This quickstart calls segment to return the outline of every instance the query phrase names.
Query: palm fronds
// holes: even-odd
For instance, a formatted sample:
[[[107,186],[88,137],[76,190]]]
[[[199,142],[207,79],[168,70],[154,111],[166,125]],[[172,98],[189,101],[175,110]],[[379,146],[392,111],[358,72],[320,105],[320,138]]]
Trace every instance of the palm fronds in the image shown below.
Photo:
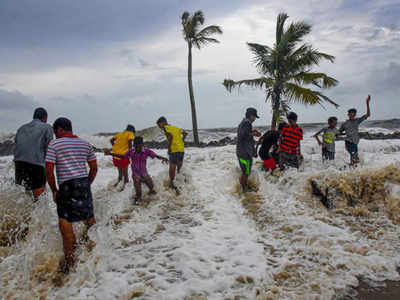
[[[262,77],[261,78],[249,79],[248,80],[234,81],[229,79],[225,79],[223,83],[224,87],[230,92],[235,88],[239,88],[243,85],[250,87],[257,88],[268,88],[273,86],[274,81],[272,78]]]

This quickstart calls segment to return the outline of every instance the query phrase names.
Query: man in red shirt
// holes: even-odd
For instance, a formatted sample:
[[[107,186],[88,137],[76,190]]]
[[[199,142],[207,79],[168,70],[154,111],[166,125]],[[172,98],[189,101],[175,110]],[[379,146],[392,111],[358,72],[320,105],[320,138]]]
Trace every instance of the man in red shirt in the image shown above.
[[[285,127],[281,132],[280,145],[278,150],[279,154],[279,161],[280,169],[283,170],[288,166],[293,167],[298,169],[299,165],[299,161],[303,159],[303,157],[301,153],[300,142],[303,138],[303,132],[302,128],[297,125],[297,114],[291,111],[287,116],[289,126]]]

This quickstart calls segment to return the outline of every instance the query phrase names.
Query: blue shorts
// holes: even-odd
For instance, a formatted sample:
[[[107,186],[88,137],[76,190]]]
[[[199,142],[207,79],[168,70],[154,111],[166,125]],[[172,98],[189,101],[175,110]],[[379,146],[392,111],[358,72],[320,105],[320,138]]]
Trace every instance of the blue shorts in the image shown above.
[[[322,159],[325,160],[334,160],[335,158],[335,152],[328,151],[326,148],[322,148]]]
[[[358,155],[358,144],[353,143],[349,141],[345,141],[345,145],[346,149],[350,155],[352,161],[357,161],[359,160]]]
[[[59,189],[56,200],[58,217],[65,219],[69,222],[75,222],[84,221],[94,217],[93,206],[93,202],[90,184],[89,180],[86,176],[85,178],[78,178],[69,180],[60,184]]]

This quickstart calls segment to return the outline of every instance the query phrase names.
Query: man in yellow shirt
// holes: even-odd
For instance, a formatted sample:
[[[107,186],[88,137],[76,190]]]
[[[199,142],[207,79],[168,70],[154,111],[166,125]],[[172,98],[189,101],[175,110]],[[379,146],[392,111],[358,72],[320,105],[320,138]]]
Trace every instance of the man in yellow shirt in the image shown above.
[[[114,136],[110,141],[112,145],[112,152],[116,154],[123,155],[127,152],[132,148],[133,141],[135,137],[135,127],[131,125],[128,125],[125,131],[119,133]],[[118,171],[118,180],[114,187],[116,187],[124,177],[124,182],[122,190],[125,188],[125,184],[129,182],[128,171],[128,167],[130,163],[129,158],[123,158],[113,157],[113,164],[117,167]]]
[[[168,124],[166,117],[160,117],[157,121],[158,127],[163,130],[168,141],[169,166],[169,172],[170,182],[169,186],[177,191],[177,189],[173,182],[175,178],[176,169],[178,169],[178,174],[183,164],[184,152],[184,141],[188,133],[182,129],[176,127]]]

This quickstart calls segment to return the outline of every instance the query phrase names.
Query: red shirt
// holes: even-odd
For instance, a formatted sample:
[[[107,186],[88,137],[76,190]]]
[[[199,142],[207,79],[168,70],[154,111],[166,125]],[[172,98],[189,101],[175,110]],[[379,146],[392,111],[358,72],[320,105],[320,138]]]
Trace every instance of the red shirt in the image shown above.
[[[303,140],[303,132],[302,128],[297,125],[295,127],[289,126],[284,128],[281,133],[281,142],[280,146],[282,151],[288,154],[294,154],[298,152],[300,143],[300,140]]]

